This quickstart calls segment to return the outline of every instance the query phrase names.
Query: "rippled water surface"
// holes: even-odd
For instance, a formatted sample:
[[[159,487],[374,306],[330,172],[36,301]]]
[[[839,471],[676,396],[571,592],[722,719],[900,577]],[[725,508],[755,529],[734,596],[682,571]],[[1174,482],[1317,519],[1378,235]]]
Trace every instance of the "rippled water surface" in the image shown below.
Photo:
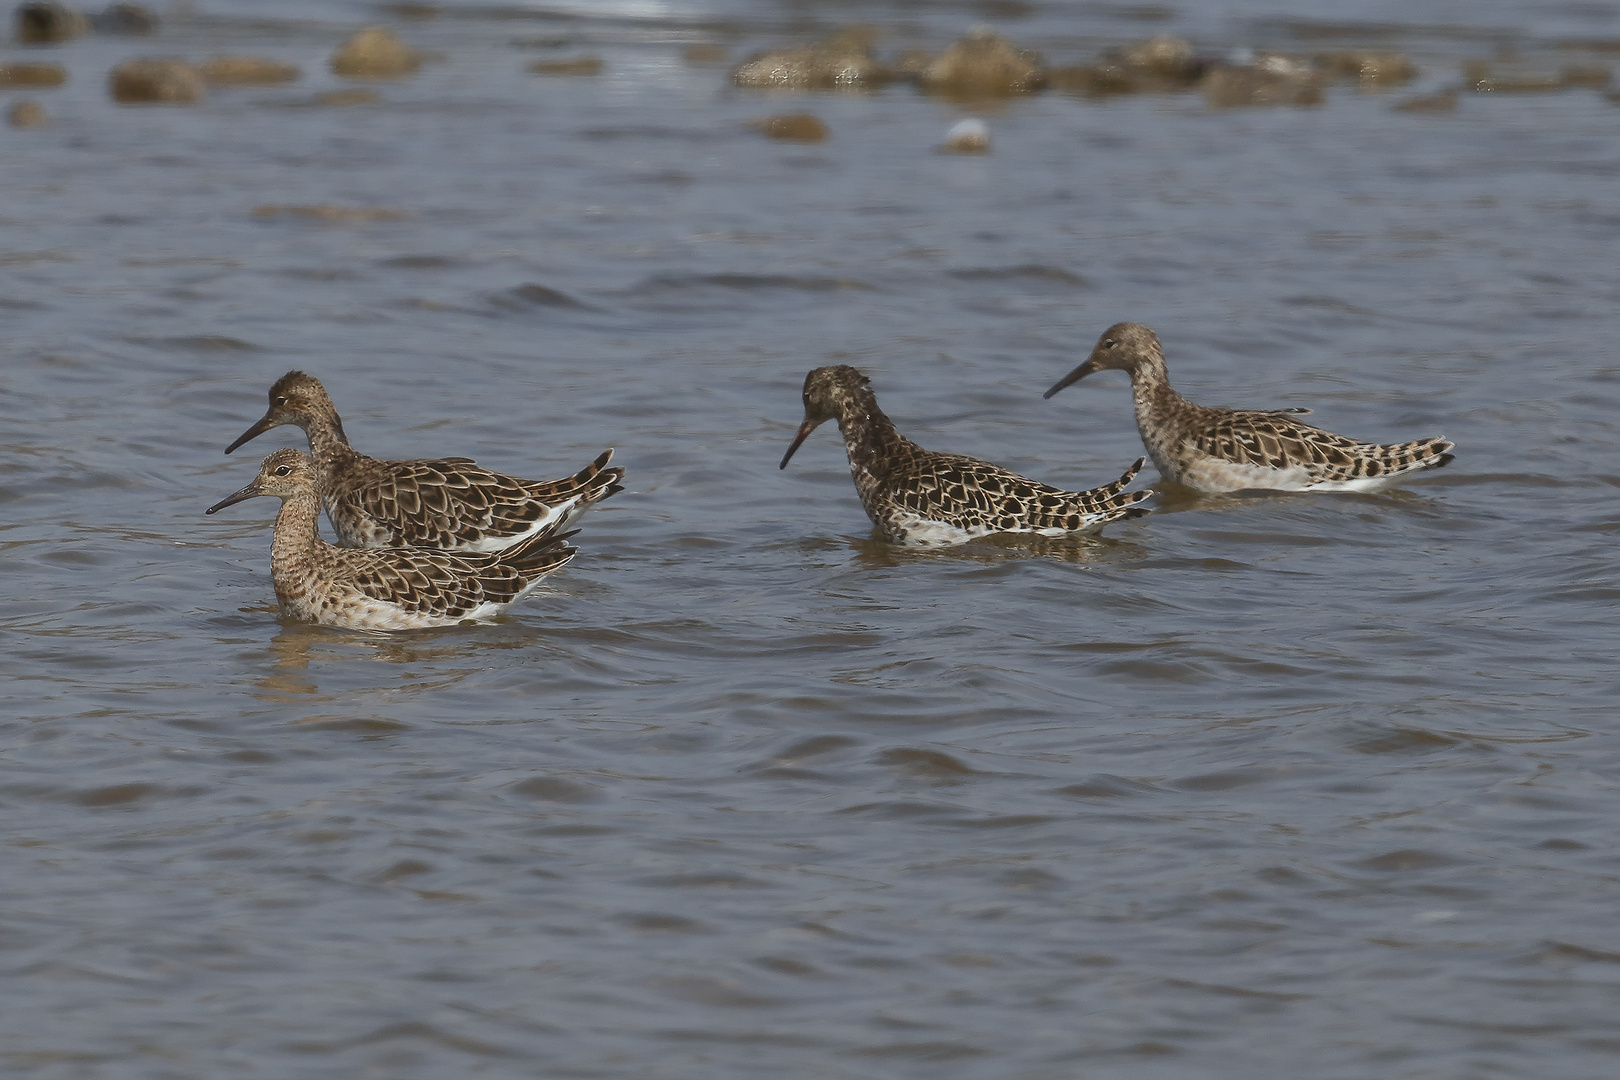
[[[38,92],[49,126],[0,132],[0,621],[7,703],[0,718],[0,1072],[13,1078],[442,1077],[1603,1078],[1620,1072],[1620,752],[1614,740],[1620,403],[1620,110],[1598,92],[1463,97],[1453,113],[1396,112],[1391,103],[1455,85],[1462,60],[1515,52],[1531,65],[1614,59],[1569,39],[1620,40],[1613,5],[980,5],[623,3],[567,12],[451,6],[426,19],[356,5],[208,6],[146,40],[99,37],[0,57],[62,62],[69,84]],[[855,363],[909,436],[1075,488],[1109,480],[1140,452],[1123,375],[1106,373],[1042,401],[1109,323],[1131,317],[1160,331],[1178,387],[1205,403],[1312,407],[1324,427],[1379,440],[1444,434],[1459,444],[1453,466],[1380,496],[1203,498],[1167,491],[1154,514],[1091,541],[908,552],[873,539],[830,426],[779,472],[809,367]],[[314,629],[278,619],[268,573],[269,500],[203,518],[291,428],[222,456],[289,368],[323,378],[358,449],[385,458],[460,454],[532,478],[564,475],[614,445],[629,488],[585,518],[577,561],[498,623],[387,636]],[[880,49],[940,48],[980,20],[1066,64],[1151,33],[1185,33],[1203,49],[1402,48],[1423,75],[1391,95],[1332,88],[1320,108],[1211,111],[1197,94],[954,105],[897,85],[871,95],[766,95],[727,87],[727,63],[685,63],[687,44],[720,44],[731,61],[858,21],[880,28]],[[120,109],[106,99],[105,72],[125,56],[257,52],[302,66],[286,88],[218,89],[196,109]],[[322,106],[328,53],[356,25],[381,18],[436,59],[365,106]],[[749,122],[805,110],[828,123],[825,143],[773,143]],[[946,128],[967,114],[987,119],[995,148],[983,158],[936,153]],[[605,61],[596,78],[538,78],[525,63],[592,53]]]

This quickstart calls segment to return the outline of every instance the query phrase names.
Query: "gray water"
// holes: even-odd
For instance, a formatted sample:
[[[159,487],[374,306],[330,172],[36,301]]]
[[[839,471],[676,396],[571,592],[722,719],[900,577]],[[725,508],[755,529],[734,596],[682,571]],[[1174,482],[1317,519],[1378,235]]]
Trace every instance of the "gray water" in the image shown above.
[[[1530,63],[1567,63],[1562,37],[1620,38],[1614,5],[1001,6],[940,3],[621,5],[591,18],[466,6],[411,20],[357,5],[213,6],[147,40],[96,37],[0,57],[64,63],[45,129],[0,131],[0,621],[6,702],[0,722],[0,1073],[29,1080],[259,1077],[1040,1078],[1605,1078],[1620,1073],[1620,750],[1615,741],[1615,489],[1620,486],[1620,110],[1597,92],[1463,97],[1453,114],[1397,113],[1391,103],[1457,83],[1459,62],[1515,49]],[[874,540],[829,427],[779,472],[809,367],[855,363],[911,438],[1075,488],[1110,480],[1140,451],[1122,375],[1102,375],[1041,401],[1109,323],[1130,317],[1159,330],[1179,389],[1205,403],[1312,407],[1321,425],[1366,439],[1453,438],[1457,462],[1385,495],[1174,498],[1097,540],[910,552]],[[614,445],[629,487],[586,517],[575,563],[495,624],[384,636],[311,628],[278,618],[268,573],[269,499],[203,518],[291,428],[222,457],[289,368],[323,378],[358,449],[383,458],[463,454],[520,476],[559,477]],[[993,107],[942,104],[901,85],[871,95],[765,95],[728,88],[725,67],[683,64],[685,44],[721,43],[733,59],[863,20],[885,30],[879,47],[943,46],[982,19],[1062,63],[1153,32],[1188,33],[1207,51],[1370,44],[1407,50],[1424,74],[1394,95],[1333,88],[1321,108],[1211,111],[1196,94],[1087,101],[1053,92]],[[124,56],[258,52],[304,67],[288,88],[219,90],[196,109],[114,107],[104,73]],[[316,107],[331,49],[360,22],[382,18],[438,60],[360,108]],[[748,121],[813,110],[833,133],[814,146],[769,142]],[[986,118],[995,149],[980,159],[934,152],[962,115]],[[600,54],[598,78],[535,78],[529,59]],[[293,205],[364,211],[318,219],[269,210]]]

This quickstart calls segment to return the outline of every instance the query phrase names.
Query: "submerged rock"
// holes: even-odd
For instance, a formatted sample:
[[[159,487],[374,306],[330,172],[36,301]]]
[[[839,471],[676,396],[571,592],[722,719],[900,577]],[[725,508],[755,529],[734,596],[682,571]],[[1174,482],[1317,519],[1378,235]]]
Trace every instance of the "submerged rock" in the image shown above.
[[[1161,35],[1123,48],[1106,50],[1094,64],[1052,70],[1049,74],[1049,85],[1056,89],[1091,97],[1147,92],[1179,92],[1190,88],[1202,78],[1208,66],[1207,62],[1197,57],[1190,42],[1176,37]]]
[[[195,68],[177,59],[143,58],[124,62],[113,69],[109,77],[109,89],[114,100],[121,104],[164,104],[183,105],[196,104],[205,98],[204,81]]]
[[[948,48],[925,67],[919,75],[919,84],[928,92],[956,98],[974,98],[1007,96],[1035,92],[1046,84],[1046,73],[1039,53],[1019,49],[1006,39],[985,27],[975,29]]]
[[[804,142],[821,142],[828,137],[829,129],[821,119],[810,113],[797,113],[773,116],[754,123],[767,137],[780,140]]]
[[[261,219],[288,218],[332,224],[365,224],[375,222],[389,222],[405,220],[410,216],[403,211],[380,207],[351,207],[329,204],[293,205],[267,204],[256,207],[253,211],[253,217]]]
[[[597,56],[585,56],[566,60],[538,60],[527,65],[526,71],[534,74],[553,76],[594,76],[600,74],[603,69],[603,60]]]
[[[1562,80],[1566,86],[1599,89],[1607,89],[1613,80],[1613,73],[1610,68],[1600,65],[1576,65],[1565,67],[1562,71]]]
[[[947,131],[945,139],[939,149],[945,153],[968,154],[984,154],[989,152],[991,144],[988,126],[981,118],[967,118],[958,122]]]
[[[1200,84],[1206,103],[1216,108],[1282,106],[1315,106],[1323,102],[1321,77],[1312,67],[1278,54],[1261,54],[1249,65],[1221,65],[1210,70]]]
[[[30,128],[42,126],[47,123],[48,117],[43,107],[37,102],[26,99],[21,99],[12,103],[6,114],[7,121],[10,126],[20,128]]]
[[[1406,84],[1418,75],[1418,69],[1405,55],[1397,52],[1380,52],[1361,50],[1342,50],[1319,54],[1314,58],[1317,68],[1332,78],[1354,80],[1360,90],[1375,92]]]
[[[724,63],[729,57],[729,50],[723,45],[712,43],[694,43],[686,46],[682,51],[682,61],[689,66],[703,66]]]
[[[9,88],[21,87],[40,88],[60,86],[66,81],[66,71],[61,65],[48,63],[12,62],[0,61],[0,87]]]
[[[1462,67],[1465,87],[1477,93],[1508,93],[1513,94],[1558,92],[1567,86],[1562,73],[1554,73],[1513,64],[1502,65],[1477,60],[1465,62]]]
[[[158,28],[159,18],[150,10],[142,5],[134,3],[113,3],[91,19],[93,28],[99,33],[133,36],[143,36],[151,34]]]
[[[272,85],[296,81],[301,75],[300,69],[295,65],[263,57],[232,55],[222,55],[209,58],[198,67],[198,72],[207,83],[215,85]]]
[[[1458,93],[1454,88],[1435,93],[1411,97],[1392,106],[1393,111],[1419,113],[1450,113],[1456,110],[1458,99]]]
[[[14,19],[16,40],[22,44],[47,44],[63,42],[88,33],[91,24],[84,15],[54,0],[30,0],[16,7]]]
[[[854,29],[842,32],[824,41],[809,46],[771,51],[755,55],[735,68],[731,77],[735,85],[754,88],[841,89],[864,89],[882,85],[893,77],[891,72],[879,63],[872,50],[872,35],[865,30]]]
[[[342,77],[372,79],[399,78],[413,73],[422,63],[421,55],[402,41],[386,27],[368,26],[358,31],[340,46],[333,54],[330,62],[332,71]]]

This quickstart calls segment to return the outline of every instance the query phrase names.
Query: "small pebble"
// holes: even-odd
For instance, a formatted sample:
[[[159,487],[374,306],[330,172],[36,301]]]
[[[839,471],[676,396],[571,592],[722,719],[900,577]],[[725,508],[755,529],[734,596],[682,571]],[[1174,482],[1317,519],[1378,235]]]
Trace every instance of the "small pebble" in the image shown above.
[[[52,87],[62,85],[66,80],[66,71],[61,65],[49,63],[19,62],[8,62],[0,61],[0,87]]]
[[[198,67],[198,71],[206,83],[218,85],[272,85],[295,81],[300,77],[300,69],[295,65],[262,57],[235,55],[220,55],[209,58]]]
[[[691,66],[700,66],[723,63],[728,59],[729,51],[725,46],[709,43],[695,43],[686,46],[683,50],[682,55],[683,62]]]
[[[983,120],[976,118],[967,118],[956,123],[947,132],[941,150],[946,153],[969,154],[984,154],[990,151],[990,139],[988,126]]]
[[[566,60],[541,60],[530,63],[526,70],[534,74],[554,76],[594,76],[600,74],[603,69],[603,60],[595,55]]]
[[[1431,94],[1414,96],[1391,106],[1394,111],[1418,113],[1449,113],[1457,110],[1458,94],[1455,88]]]
[[[373,79],[398,78],[412,73],[421,65],[421,55],[402,41],[386,27],[370,26],[358,31],[340,46],[333,54],[330,62],[332,71],[341,77]]]
[[[151,35],[157,28],[159,20],[153,12],[142,5],[134,3],[112,3],[102,12],[90,19],[97,33],[133,36]]]
[[[39,103],[31,100],[23,99],[14,102],[7,111],[7,122],[14,128],[31,128],[43,126],[48,120],[46,112]]]
[[[755,123],[767,137],[780,140],[804,142],[820,142],[827,138],[829,131],[826,124],[813,114],[799,113],[774,116]]]
[[[84,15],[54,0],[33,0],[18,5],[15,12],[15,36],[19,44],[47,44],[63,42],[87,33],[91,24]]]
[[[109,89],[114,100],[121,104],[156,104],[189,105],[201,102],[205,96],[204,82],[196,69],[178,59],[142,58],[124,62],[113,69],[109,77]]]

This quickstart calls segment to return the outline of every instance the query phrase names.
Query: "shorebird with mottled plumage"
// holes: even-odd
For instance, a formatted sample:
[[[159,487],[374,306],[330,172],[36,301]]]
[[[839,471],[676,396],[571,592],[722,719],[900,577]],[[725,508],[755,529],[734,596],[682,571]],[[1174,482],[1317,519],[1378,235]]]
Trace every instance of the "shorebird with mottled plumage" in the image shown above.
[[[577,551],[559,525],[530,535],[498,553],[456,552],[427,548],[339,548],[326,543],[318,533],[320,506],[317,469],[311,459],[298,450],[284,447],[265,458],[255,481],[206,510],[207,515],[258,495],[282,499],[274,530],[271,566],[276,595],[286,613],[301,620],[328,626],[366,630],[396,630],[446,626],[492,618],[534,589],[545,576],[565,565]]]
[[[916,545],[949,545],[996,533],[1030,533],[1049,537],[1094,532],[1109,522],[1143,515],[1149,511],[1133,505],[1151,496],[1151,491],[1123,492],[1146,460],[1141,458],[1115,482],[1088,491],[1071,492],[1031,480],[972,457],[927,451],[901,435],[877,404],[867,377],[853,367],[838,364],[809,371],[803,390],[805,418],[779,466],[783,469],[811,432],[824,421],[836,420],[845,442],[853,480],[863,506],[886,541]]]
[[[1087,360],[1055,384],[1043,397],[1049,398],[1067,386],[1097,371],[1117,369],[1130,373],[1138,429],[1148,453],[1165,478],[1202,492],[1217,493],[1251,489],[1287,491],[1363,491],[1383,487],[1413,472],[1442,467],[1453,460],[1453,443],[1437,436],[1399,444],[1367,444],[1305,424],[1293,417],[1311,412],[1306,407],[1269,411],[1200,406],[1184,398],[1170,386],[1162,345],[1153,331],[1139,323],[1119,322],[1104,332]]]
[[[425,460],[378,460],[359,453],[350,446],[337,412],[319,379],[294,370],[281,377],[269,391],[270,406],[265,415],[225,449],[227,454],[274,427],[291,424],[305,431],[319,479],[319,492],[332,526],[341,544],[356,547],[428,547],[471,552],[501,551],[525,538],[570,526],[589,506],[621,490],[624,469],[610,466],[611,448],[574,476],[545,483],[495,473],[461,457]]]

